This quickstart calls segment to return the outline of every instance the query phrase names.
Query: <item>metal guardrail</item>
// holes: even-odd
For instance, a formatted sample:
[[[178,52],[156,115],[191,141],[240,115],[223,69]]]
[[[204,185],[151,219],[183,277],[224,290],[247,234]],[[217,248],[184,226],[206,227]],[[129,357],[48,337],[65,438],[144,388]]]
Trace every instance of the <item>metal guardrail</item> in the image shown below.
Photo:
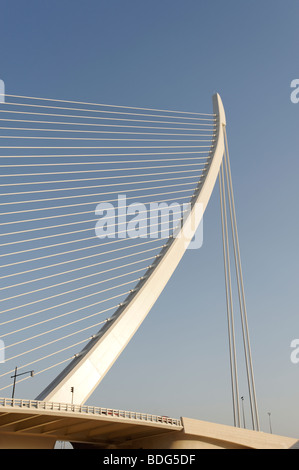
[[[143,413],[120,410],[84,405],[79,405],[67,403],[61,403],[49,402],[34,400],[22,399],[0,398],[0,407],[25,408],[35,410],[45,410],[63,412],[69,412],[82,414],[104,416],[135,420],[154,423],[171,425],[178,427],[182,427],[182,423],[180,419],[174,419],[167,416],[162,416]]]

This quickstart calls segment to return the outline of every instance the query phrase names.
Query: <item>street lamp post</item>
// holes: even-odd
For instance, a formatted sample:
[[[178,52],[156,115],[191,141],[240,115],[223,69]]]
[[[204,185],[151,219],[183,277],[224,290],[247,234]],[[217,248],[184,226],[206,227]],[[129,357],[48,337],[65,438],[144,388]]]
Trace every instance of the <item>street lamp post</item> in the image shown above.
[[[74,387],[71,387],[71,392],[72,396],[71,403],[73,406],[74,398]]]
[[[244,404],[244,397],[242,396],[241,398],[242,404],[243,420],[243,427],[246,428],[245,419]]]
[[[16,377],[29,373],[32,378],[34,375],[34,371],[32,370],[21,373],[17,373],[17,367],[15,367],[15,374],[12,376],[10,377],[14,379],[13,383],[12,398],[13,400],[14,398],[16,382]]]
[[[269,420],[270,433],[272,434],[272,429],[271,418],[271,414],[272,413],[268,412]]]

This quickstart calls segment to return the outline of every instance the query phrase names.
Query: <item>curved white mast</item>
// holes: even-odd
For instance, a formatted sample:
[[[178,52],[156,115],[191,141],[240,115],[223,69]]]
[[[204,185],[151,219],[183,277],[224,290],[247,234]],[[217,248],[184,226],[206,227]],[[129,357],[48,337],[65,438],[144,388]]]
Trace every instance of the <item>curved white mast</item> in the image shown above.
[[[151,266],[132,292],[105,325],[73,360],[46,388],[37,398],[39,400],[59,402],[69,402],[72,386],[74,391],[73,402],[77,404],[83,404],[92,393],[124,349],[143,321],[158,298],[175,270],[193,237],[201,220],[198,216],[197,205],[201,204],[201,217],[206,208],[214,187],[218,175],[224,152],[224,137],[223,128],[226,124],[224,108],[219,94],[214,94],[213,99],[213,109],[217,122],[215,140],[211,149],[210,157],[205,168],[201,182],[197,185],[191,201],[191,209],[177,235],[170,238]],[[187,234],[184,229],[185,225],[190,229]]]

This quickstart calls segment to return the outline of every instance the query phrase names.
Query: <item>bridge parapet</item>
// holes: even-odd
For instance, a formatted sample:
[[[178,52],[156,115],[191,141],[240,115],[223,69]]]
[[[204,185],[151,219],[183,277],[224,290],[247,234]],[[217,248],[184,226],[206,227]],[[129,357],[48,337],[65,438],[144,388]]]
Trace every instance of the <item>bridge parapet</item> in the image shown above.
[[[58,412],[77,413],[83,415],[91,415],[96,416],[117,418],[129,420],[142,421],[153,423],[170,425],[176,427],[182,428],[182,424],[181,419],[177,419],[166,416],[162,416],[138,412],[129,411],[85,405],[80,405],[68,403],[62,403],[23,399],[0,398],[0,410],[4,407],[6,408],[36,410],[41,411],[41,410]]]

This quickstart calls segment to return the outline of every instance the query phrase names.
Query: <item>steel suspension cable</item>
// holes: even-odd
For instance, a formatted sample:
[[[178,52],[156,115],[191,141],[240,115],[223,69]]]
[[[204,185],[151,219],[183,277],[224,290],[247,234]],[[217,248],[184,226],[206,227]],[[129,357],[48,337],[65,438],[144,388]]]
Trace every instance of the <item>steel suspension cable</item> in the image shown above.
[[[121,153],[113,154],[115,153],[99,154],[77,154],[37,155],[23,155],[19,156],[13,155],[8,156],[8,155],[3,156],[0,158],[23,158],[27,159],[36,158],[60,158],[79,157],[77,158],[86,157],[100,157],[129,156],[133,156],[137,157],[142,156],[178,155],[183,156],[191,154],[196,154],[209,153],[206,151],[192,151],[190,152],[155,152]],[[134,163],[163,162],[205,159],[208,157],[201,156],[199,157],[173,158],[159,159],[122,160],[112,161],[101,161],[79,162],[50,163],[44,164],[39,163],[39,166],[60,166],[92,165],[121,164]],[[12,176],[31,176],[52,174],[56,174],[56,172],[52,173],[41,173],[19,174],[1,175],[1,177]],[[0,165],[1,168],[20,167],[25,167],[36,166],[36,164],[15,164],[9,165]],[[96,171],[102,171],[101,169]]]
[[[128,171],[134,169],[166,168],[176,166],[174,165],[167,166],[157,165],[159,166],[143,167],[136,167],[105,169],[87,170],[60,172],[47,172],[11,174],[7,174],[1,175],[1,177],[30,176],[43,176],[61,174],[68,174],[83,173],[94,171],[94,172],[113,171]],[[140,160],[131,160],[103,162],[99,161],[77,162],[40,163],[39,166],[43,167],[60,166],[66,166],[97,165],[137,163],[147,163],[151,161],[171,161],[176,160],[182,161],[181,158],[174,159],[166,158],[168,159]],[[122,154],[111,154],[110,156],[120,156],[130,155],[134,156],[145,155],[170,155],[174,154],[185,155],[185,153],[177,152],[172,152],[168,153],[154,153]],[[0,165],[0,168],[36,167],[36,164],[8,164]],[[208,160],[210,156],[199,156],[201,157],[188,158],[185,160]],[[207,151],[195,151],[193,152],[186,152],[193,154],[207,154]],[[90,155],[86,156],[109,156],[108,154],[100,154]],[[34,158],[38,157],[40,158],[44,157],[40,155],[36,156],[24,157],[27,158]],[[86,155],[64,155],[67,157],[73,156],[80,157],[84,156]],[[5,158],[21,158],[14,156],[12,157],[2,157]],[[50,157],[57,157],[52,155]]]
[[[113,121],[132,122],[163,124],[182,125],[188,125],[214,127],[215,129],[216,123],[204,123],[202,122],[198,123],[187,122],[189,123],[184,122],[164,121],[140,119],[120,118],[105,117],[93,116],[75,115],[47,113],[40,113],[25,111],[5,110],[1,107],[0,113],[19,114],[42,116],[60,117],[86,119]],[[168,116],[164,116],[164,117],[171,118]],[[163,116],[158,117],[163,118]]]
[[[140,110],[149,111],[170,112],[182,114],[192,114],[206,116],[217,116],[213,113],[205,113],[191,112],[163,109],[155,109],[151,108],[137,107],[117,105],[106,104],[100,103],[86,102],[55,99],[40,97],[34,97],[18,95],[8,94],[1,94],[0,92],[0,96],[11,97],[16,98],[36,100],[42,101],[61,102],[61,103],[78,104],[92,106],[110,107],[115,108],[120,108]]]
[[[77,133],[75,134],[82,133],[111,134],[138,135],[151,135],[160,136],[158,135],[166,136],[164,135],[171,136],[181,136],[198,137],[202,137],[202,134],[192,134],[178,133],[144,132],[115,131],[99,130],[83,130],[59,129],[37,128],[15,127],[0,126],[0,130],[27,131],[50,132]],[[10,136],[0,136],[2,138],[14,138],[14,135]],[[99,140],[91,138],[87,140]],[[195,129],[197,133],[200,129]],[[99,139],[102,140],[111,140],[109,139]],[[20,136],[16,138],[24,138]],[[207,129],[202,129],[203,132]]]
[[[76,111],[93,113],[97,113],[119,115],[135,116],[150,117],[156,117],[158,118],[165,117],[168,119],[179,119],[201,121],[215,121],[215,117],[209,118],[190,117],[182,116],[168,116],[170,115],[164,116],[159,115],[144,113],[131,113],[119,111],[96,110],[68,107],[43,105],[24,103],[8,102],[6,101],[2,104],[5,106],[20,106],[32,108],[38,108],[59,110]]]
[[[190,128],[182,127],[184,128],[172,127],[150,126],[145,126],[118,124],[107,124],[85,123],[87,122],[82,123],[59,121],[48,121],[42,120],[18,119],[4,118],[0,118],[0,121],[11,122],[17,122],[43,124],[69,125],[74,126],[85,126],[102,127],[125,128],[151,129],[168,130],[196,131],[206,131],[207,128],[202,129],[198,128]],[[210,127],[215,128],[216,125],[212,123]],[[198,126],[201,124],[193,124]],[[210,132],[214,132],[211,128]],[[176,122],[171,124],[177,124]]]

